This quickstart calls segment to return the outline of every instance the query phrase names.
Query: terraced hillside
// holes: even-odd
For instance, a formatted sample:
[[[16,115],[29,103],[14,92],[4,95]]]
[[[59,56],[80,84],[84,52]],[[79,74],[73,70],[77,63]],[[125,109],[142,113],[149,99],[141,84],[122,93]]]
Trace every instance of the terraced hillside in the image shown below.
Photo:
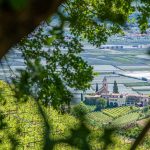
[[[134,106],[130,107],[131,106],[126,106],[122,107],[119,107],[111,109],[104,109],[102,112],[107,115],[113,118],[116,118],[122,116],[131,112],[135,110],[138,110],[138,108]]]
[[[100,112],[101,111],[92,112],[88,113],[87,116],[88,119],[90,124],[93,126],[99,127],[104,126],[108,126],[106,125],[113,126],[120,126],[118,127],[129,125],[127,124],[135,123],[142,118],[141,116],[145,117],[149,117],[146,115],[147,113],[136,107],[124,106],[126,107],[120,107],[108,109],[105,109]]]

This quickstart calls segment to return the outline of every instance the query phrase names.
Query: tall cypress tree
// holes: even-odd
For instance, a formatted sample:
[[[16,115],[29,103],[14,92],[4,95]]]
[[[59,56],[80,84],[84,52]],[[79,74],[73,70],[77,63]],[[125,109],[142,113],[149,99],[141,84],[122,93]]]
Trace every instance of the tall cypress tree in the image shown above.
[[[99,89],[98,88],[98,83],[96,83],[96,91],[97,93]]]
[[[113,92],[114,93],[119,93],[118,90],[118,86],[116,81],[114,81]]]
[[[81,101],[83,101],[83,93],[81,93]]]

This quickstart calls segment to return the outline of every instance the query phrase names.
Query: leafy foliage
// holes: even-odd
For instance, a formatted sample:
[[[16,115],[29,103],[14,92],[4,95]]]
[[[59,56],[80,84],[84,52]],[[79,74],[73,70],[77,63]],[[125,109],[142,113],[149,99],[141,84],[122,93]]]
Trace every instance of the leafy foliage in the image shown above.
[[[129,15],[133,12],[133,8],[131,5],[132,0],[127,1],[121,0],[116,1],[110,0],[101,1],[97,0],[89,1],[91,0],[83,0],[82,2],[78,0],[73,0],[75,1],[69,1],[65,6],[65,10],[67,13],[68,17],[69,25],[71,29],[71,33],[77,35],[75,36],[80,36],[86,38],[90,43],[94,45],[99,46],[107,41],[107,38],[113,34],[120,33],[121,31],[121,25],[125,24],[127,20]]]
[[[51,148],[60,149],[60,146],[69,148],[84,149],[94,149],[92,145],[96,144],[96,148],[107,149],[109,144],[113,143],[111,138],[113,131],[112,129],[105,130],[100,139],[99,137],[100,133],[98,132],[90,137],[91,131],[84,122],[79,123],[76,119],[72,117],[74,121],[66,130],[67,125],[63,121],[69,121],[53,109],[49,110],[41,105],[43,102],[46,106],[51,105],[56,109],[60,109],[65,112],[64,104],[69,107],[72,96],[69,88],[74,88],[84,90],[90,86],[89,82],[92,80],[92,68],[78,55],[83,51],[80,39],[85,39],[92,44],[98,46],[106,42],[108,37],[114,34],[121,33],[128,20],[130,14],[137,10],[141,13],[137,18],[137,21],[142,32],[145,32],[148,27],[149,11],[149,2],[146,0],[141,0],[142,5],[137,6],[132,5],[133,0],[100,0],[85,0],[81,1],[77,0],[71,0],[66,3],[62,9],[63,13],[60,10],[58,13],[60,26],[51,27],[49,35],[43,34],[43,30],[38,29],[35,34],[21,42],[21,47],[19,47],[22,51],[25,59],[26,69],[20,72],[20,76],[14,81],[15,85],[15,93],[17,98],[28,100],[28,94],[34,98],[27,101],[21,108],[25,108],[25,104],[36,105],[36,113],[34,113],[35,121],[28,121],[32,124],[40,124],[40,134],[35,135],[41,139],[45,139],[42,145],[44,150],[51,145]],[[8,148],[11,144],[14,150],[21,142],[28,148],[28,144],[25,144],[23,140],[18,137],[27,131],[22,132],[22,128],[26,130],[22,124],[20,117],[16,116],[9,122],[17,124],[16,128],[10,128],[6,135],[3,132],[4,140],[10,144],[8,147],[4,147],[3,149]],[[10,0],[11,4],[14,9],[20,9],[24,7],[25,0],[21,0],[18,4],[16,0]],[[67,23],[73,36],[68,40],[65,39],[64,30],[65,23]],[[6,125],[2,111],[0,116],[1,118],[1,126]],[[79,114],[85,115],[86,111],[82,108]],[[58,117],[61,121],[61,127],[57,124],[59,120],[54,120]],[[48,113],[53,114],[52,118],[48,117]],[[99,144],[101,139],[104,139],[103,144]],[[28,138],[33,137],[31,134],[27,134]],[[41,114],[36,119],[35,114]],[[17,125],[21,122],[21,128]],[[44,45],[48,49],[44,50]],[[26,127],[30,125],[25,123]],[[65,48],[65,52],[61,50]],[[14,110],[18,111],[18,107]],[[80,138],[76,136],[80,134]],[[89,140],[92,136],[93,140]],[[87,146],[89,142],[91,146]],[[73,128],[70,132],[70,127]],[[39,149],[38,144],[36,149]],[[109,148],[114,150],[114,147]],[[31,140],[29,138],[26,142]],[[50,132],[51,127],[53,130]],[[60,134],[57,134],[57,130]],[[16,114],[21,115],[17,112]],[[37,123],[36,121],[41,120]],[[30,118],[28,114],[28,118]],[[24,121],[25,116],[23,118]]]
[[[3,96],[7,99],[7,103],[5,105],[1,105],[1,109],[3,110],[4,114],[3,120],[7,125],[4,130],[0,130],[0,148],[3,149],[34,149],[34,150],[39,149],[45,149],[43,150],[52,149],[56,150],[65,149],[63,150],[70,149],[88,149],[103,148],[105,145],[105,138],[101,138],[106,135],[104,134],[103,129],[99,129],[93,128],[87,123],[86,118],[84,121],[84,113],[82,120],[74,117],[68,114],[63,114],[63,115],[59,113],[51,107],[45,107],[39,103],[35,100],[28,97],[28,101],[23,103],[21,102],[16,102],[16,98],[15,98],[11,89],[8,85],[3,82],[0,82],[0,87],[3,87]],[[112,141],[118,140],[116,144],[113,142],[110,146],[110,142],[107,146],[111,148],[112,147],[120,147],[119,143],[123,142],[116,136],[111,134],[111,136],[108,135],[107,138]],[[8,93],[12,93],[8,97]]]
[[[46,24],[44,28],[50,27],[45,34],[40,27],[26,39],[22,40],[22,41],[19,47],[22,51],[25,59],[26,69],[27,70],[21,71],[21,74],[14,83],[16,84],[16,93],[17,97],[25,97],[25,95],[30,95],[37,99],[41,100],[45,105],[51,105],[55,108],[64,111],[64,105],[67,105],[69,109],[72,95],[69,88],[74,88],[80,90],[85,90],[90,87],[90,82],[93,78],[92,68],[78,55],[83,51],[81,41],[85,39],[90,43],[96,46],[99,46],[107,41],[108,37],[115,34],[122,33],[123,29],[126,24],[128,20],[130,15],[134,13],[137,8],[141,12],[141,16],[146,16],[146,20],[143,21],[146,23],[148,15],[142,10],[148,10],[144,7],[147,1],[140,1],[144,4],[138,7],[132,4],[135,0],[127,0],[129,1],[121,0],[114,1],[106,0],[95,0],[91,1],[87,0],[83,0],[82,2],[78,0],[69,0],[64,4],[63,4],[56,14],[51,20],[50,23]],[[69,31],[72,35],[67,37],[64,32],[66,25],[69,27]],[[139,16],[137,19],[140,26],[144,23],[139,20],[142,20]],[[117,88],[115,92],[118,92]],[[144,29],[146,30],[147,25]]]
[[[21,71],[21,75],[18,80],[14,80],[16,91],[18,90],[17,96],[21,97],[25,94],[28,95],[32,95],[36,99],[42,100],[42,102],[46,105],[50,104],[57,109],[64,104],[69,106],[71,101],[72,95],[69,89],[74,88],[81,90],[84,90],[90,87],[89,81],[93,79],[92,71],[92,67],[89,66],[78,54],[83,51],[82,46],[78,40],[78,39],[74,37],[70,38],[70,40],[66,40],[64,36],[61,34],[54,37],[50,37],[44,34],[43,33],[42,29],[38,29],[35,34],[33,38],[26,39],[21,42],[21,47],[19,47],[22,51],[25,59],[26,69]],[[52,43],[47,44],[47,40],[52,40]],[[62,51],[62,48],[66,50]],[[44,48],[47,47],[47,50]]]
[[[136,139],[142,130],[143,129],[139,126],[137,125],[131,128],[126,129],[128,130],[122,130],[123,133],[120,134],[123,134],[128,137],[131,138],[132,138]]]
[[[17,10],[21,10],[25,8],[27,6],[28,0],[18,0],[20,1],[16,0],[8,0],[11,2],[9,2],[13,9]]]
[[[87,114],[90,110],[82,101],[80,104],[78,104],[72,108],[72,113],[71,111],[72,115],[74,115],[76,117],[81,118]]]
[[[39,103],[35,100],[28,97],[28,101],[24,102],[18,102],[14,96],[14,92],[12,92],[12,87],[8,85],[2,81],[0,81],[0,87],[2,92],[2,96],[5,97],[6,102],[5,104],[0,100],[1,108],[1,112],[3,111],[0,116],[3,115],[1,118],[0,127],[1,127],[3,121],[4,128],[0,128],[0,148],[3,149],[23,149],[21,148],[34,150],[43,149],[45,150],[50,149],[59,150],[61,149],[66,150],[73,149],[77,150],[88,149],[94,150],[95,149],[121,149],[119,150],[129,149],[131,144],[127,143],[124,143],[122,137],[118,133],[116,134],[116,130],[111,128],[105,128],[107,126],[104,124],[103,128],[101,128],[100,123],[107,123],[113,119],[105,115],[100,112],[93,112],[86,115],[84,120],[84,112],[81,118],[83,119],[72,116],[68,114],[61,114],[57,111],[51,107],[45,107]],[[144,141],[143,141],[142,145],[137,148],[140,150],[144,146],[143,150],[146,150],[146,148],[149,148],[149,139],[148,135]],[[79,104],[84,106],[78,108],[82,108],[85,107],[83,103]],[[118,129],[121,135],[124,135],[120,131],[119,127]],[[95,120],[95,124],[91,123]],[[96,120],[98,121],[96,126]]]
[[[145,32],[148,27],[149,29],[148,21],[150,17],[150,2],[146,0],[140,0],[141,4],[141,5],[138,6],[138,9],[141,14],[138,16],[138,20],[139,26],[142,32]]]
[[[96,106],[96,112],[97,110],[101,111],[101,109],[104,109],[107,105],[107,100],[103,98],[99,98],[98,102]]]
[[[29,1],[27,0],[18,0],[20,1],[16,0],[0,0],[0,7],[6,11],[5,9],[7,9],[8,12],[9,8],[12,12],[13,11],[19,12],[20,10],[20,12],[26,8],[27,8],[27,7],[29,3]]]

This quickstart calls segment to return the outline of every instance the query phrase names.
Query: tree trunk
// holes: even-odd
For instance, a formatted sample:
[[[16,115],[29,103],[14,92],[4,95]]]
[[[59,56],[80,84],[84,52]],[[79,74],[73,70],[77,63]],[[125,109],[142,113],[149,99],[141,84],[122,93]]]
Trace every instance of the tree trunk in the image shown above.
[[[22,38],[26,36],[30,33],[43,21],[52,15],[57,9],[65,0],[25,0],[28,2],[26,6],[18,10],[14,9],[10,4],[10,2],[5,0],[1,3],[0,4],[0,59],[6,54],[11,47],[19,42]]]

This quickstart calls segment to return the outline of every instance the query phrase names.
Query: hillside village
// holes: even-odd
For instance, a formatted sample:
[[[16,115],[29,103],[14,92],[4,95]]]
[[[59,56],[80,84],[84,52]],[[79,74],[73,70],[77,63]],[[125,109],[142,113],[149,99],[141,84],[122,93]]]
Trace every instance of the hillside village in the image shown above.
[[[142,107],[150,105],[150,97],[148,95],[140,94],[134,94],[122,93],[116,92],[118,93],[111,92],[113,93],[109,92],[108,87],[107,79],[105,76],[102,82],[102,87],[99,89],[94,92],[96,93],[90,94],[85,96],[85,100],[84,102],[89,105],[97,105],[95,104],[99,103],[99,99],[102,98],[103,98],[107,101],[107,105],[110,107],[128,106],[137,106]]]

